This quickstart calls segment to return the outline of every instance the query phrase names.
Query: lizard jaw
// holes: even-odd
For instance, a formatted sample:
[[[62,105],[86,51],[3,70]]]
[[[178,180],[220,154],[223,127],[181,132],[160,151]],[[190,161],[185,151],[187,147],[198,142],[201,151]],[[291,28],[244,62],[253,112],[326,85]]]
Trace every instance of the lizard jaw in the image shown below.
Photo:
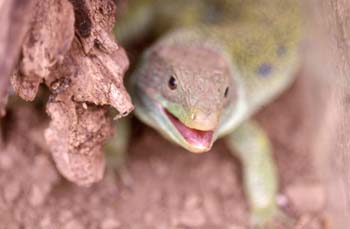
[[[211,149],[214,132],[213,130],[204,131],[202,130],[195,129],[188,127],[184,124],[176,117],[167,110],[168,109],[163,108],[164,112],[173,125],[181,135],[184,139],[191,147],[190,151],[197,153],[210,151],[209,150]]]

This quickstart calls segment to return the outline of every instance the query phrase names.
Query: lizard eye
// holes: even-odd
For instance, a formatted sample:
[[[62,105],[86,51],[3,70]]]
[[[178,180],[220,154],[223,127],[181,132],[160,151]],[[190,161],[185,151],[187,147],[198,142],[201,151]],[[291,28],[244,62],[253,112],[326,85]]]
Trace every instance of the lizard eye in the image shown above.
[[[225,99],[228,95],[229,91],[229,87],[226,87],[224,94]]]
[[[168,85],[171,90],[175,90],[177,87],[177,83],[176,79],[172,76],[171,76],[168,82]]]

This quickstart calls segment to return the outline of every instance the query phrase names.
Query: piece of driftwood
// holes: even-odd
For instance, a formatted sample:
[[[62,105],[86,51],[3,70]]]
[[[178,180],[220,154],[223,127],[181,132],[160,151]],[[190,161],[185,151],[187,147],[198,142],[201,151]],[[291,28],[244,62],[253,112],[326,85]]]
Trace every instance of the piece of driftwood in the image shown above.
[[[101,1],[87,0],[45,0],[41,1],[35,1],[31,11],[33,16],[28,16],[28,31],[25,35],[21,48],[21,57],[17,64],[18,68],[11,77],[11,82],[14,90],[19,96],[28,101],[34,100],[42,83],[48,87],[51,95],[47,104],[47,113],[52,118],[45,135],[48,145],[59,172],[69,180],[82,185],[88,185],[98,181],[102,178],[105,167],[105,162],[102,148],[105,141],[112,134],[111,119],[107,114],[108,106],[115,108],[118,112],[117,118],[128,115],[133,109],[131,100],[123,84],[123,77],[130,64],[124,50],[117,45],[112,32],[115,21],[116,3],[112,0]]]
[[[5,108],[7,101],[8,94],[10,89],[10,76],[16,63],[24,36],[29,27],[30,20],[33,14],[34,0],[14,0],[10,1],[2,0],[0,3],[0,19],[1,23],[0,38],[0,117],[5,116]]]

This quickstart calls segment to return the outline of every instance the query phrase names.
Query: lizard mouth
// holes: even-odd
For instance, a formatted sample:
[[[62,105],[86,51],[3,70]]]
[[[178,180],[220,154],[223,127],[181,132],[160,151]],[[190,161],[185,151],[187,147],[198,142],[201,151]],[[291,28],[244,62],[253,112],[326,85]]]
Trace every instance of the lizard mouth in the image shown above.
[[[195,147],[194,151],[197,152],[203,152],[207,151],[211,148],[213,135],[214,131],[210,130],[211,131],[206,131],[194,129],[188,127],[184,124],[176,117],[172,114],[166,109],[164,109],[165,113],[169,119],[178,131],[187,142],[191,145]]]

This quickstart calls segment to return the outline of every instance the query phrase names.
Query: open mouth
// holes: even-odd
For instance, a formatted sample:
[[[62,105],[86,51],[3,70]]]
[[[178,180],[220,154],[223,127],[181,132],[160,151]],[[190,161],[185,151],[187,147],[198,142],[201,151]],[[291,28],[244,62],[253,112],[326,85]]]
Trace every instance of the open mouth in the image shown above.
[[[165,108],[164,110],[170,121],[171,121],[178,131],[188,143],[198,148],[205,149],[210,149],[212,140],[214,131],[204,131],[190,128],[185,125],[177,118],[168,111]]]

